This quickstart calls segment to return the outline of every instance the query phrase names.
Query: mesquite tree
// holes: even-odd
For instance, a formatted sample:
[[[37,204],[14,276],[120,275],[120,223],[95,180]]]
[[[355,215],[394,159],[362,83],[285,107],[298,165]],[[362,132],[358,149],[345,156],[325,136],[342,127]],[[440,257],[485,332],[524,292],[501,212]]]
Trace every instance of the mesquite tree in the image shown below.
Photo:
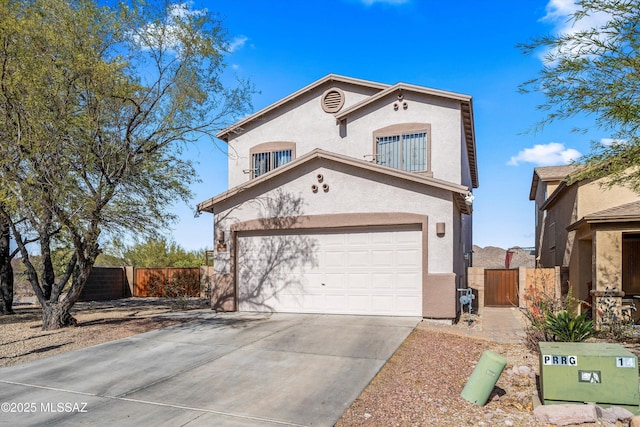
[[[539,124],[539,128],[556,120],[570,119],[582,114],[595,118],[595,124],[611,138],[605,139],[606,143],[593,142],[593,151],[580,160],[586,164],[574,175],[573,180],[606,177],[609,185],[619,184],[628,186],[640,194],[640,63],[640,7],[637,0],[576,0],[577,10],[569,17],[574,30],[566,33],[540,37],[520,46],[526,54],[543,48],[546,53],[543,67],[537,77],[522,84],[520,88],[522,92],[541,92],[546,100],[538,107],[547,113]]]
[[[209,137],[248,108],[250,86],[241,80],[231,89],[222,84],[226,38],[220,25],[207,10],[191,11],[186,4],[164,4],[158,8],[135,1],[113,7],[101,6],[91,0],[4,0],[0,20],[0,112],[3,116],[0,126],[0,217],[8,223],[21,255],[29,281],[42,307],[44,330],[75,324],[70,310],[79,297],[100,251],[101,236],[116,236],[127,231],[150,234],[166,225],[174,218],[166,211],[178,198],[187,201],[190,195],[189,186],[195,178],[192,163],[180,157],[183,146]],[[61,245],[73,248],[63,272],[56,276],[51,258],[54,249]],[[35,242],[43,259],[39,272],[30,259],[29,242]]]

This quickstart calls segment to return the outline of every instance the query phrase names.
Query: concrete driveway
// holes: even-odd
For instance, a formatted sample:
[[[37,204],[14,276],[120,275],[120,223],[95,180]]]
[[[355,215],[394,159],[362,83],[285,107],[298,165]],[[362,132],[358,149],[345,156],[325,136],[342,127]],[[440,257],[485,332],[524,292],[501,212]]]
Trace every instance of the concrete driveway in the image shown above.
[[[154,425],[277,426],[332,426],[419,322],[418,318],[284,314],[269,315],[241,313],[218,314],[210,311],[199,311],[199,320],[0,370],[0,425],[107,425],[130,426]]]

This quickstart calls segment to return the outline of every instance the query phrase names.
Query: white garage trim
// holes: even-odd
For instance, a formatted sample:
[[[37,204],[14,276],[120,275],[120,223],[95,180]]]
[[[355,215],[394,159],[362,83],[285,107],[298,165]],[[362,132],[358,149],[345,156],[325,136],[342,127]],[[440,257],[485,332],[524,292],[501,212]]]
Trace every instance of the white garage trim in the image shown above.
[[[400,213],[357,213],[254,220],[235,224],[231,227],[231,263],[239,309],[243,310],[395,315],[422,315],[424,311],[424,291],[427,274],[427,217],[423,215]],[[351,248],[341,256],[362,257],[358,262],[350,262],[341,268],[333,264],[340,255],[334,249],[345,245]],[[279,274],[268,274],[277,269]],[[281,289],[289,287],[288,291],[283,293]],[[409,263],[405,261],[410,257],[414,260]]]

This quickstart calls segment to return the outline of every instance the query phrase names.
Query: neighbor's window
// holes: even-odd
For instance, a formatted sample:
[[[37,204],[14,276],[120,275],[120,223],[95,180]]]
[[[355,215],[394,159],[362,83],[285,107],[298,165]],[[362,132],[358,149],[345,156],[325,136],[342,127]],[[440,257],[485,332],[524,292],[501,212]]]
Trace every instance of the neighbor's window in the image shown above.
[[[395,125],[375,131],[374,136],[375,151],[374,156],[377,164],[404,170],[411,172],[430,172],[429,144],[430,134],[430,125],[419,123]]]
[[[263,144],[253,147],[250,151],[250,158],[251,164],[250,166],[251,178],[255,178],[264,174],[293,160],[295,156],[295,143],[289,142],[272,142]]]

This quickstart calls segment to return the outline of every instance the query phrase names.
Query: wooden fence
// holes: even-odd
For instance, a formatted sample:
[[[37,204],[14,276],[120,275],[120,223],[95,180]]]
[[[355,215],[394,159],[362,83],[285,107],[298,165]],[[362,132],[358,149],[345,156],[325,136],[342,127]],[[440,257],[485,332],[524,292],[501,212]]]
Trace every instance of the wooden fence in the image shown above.
[[[519,306],[518,284],[518,269],[485,269],[484,274],[484,306]]]
[[[134,297],[176,297],[180,296],[195,297],[200,297],[200,267],[192,268],[134,268]]]
[[[520,267],[510,274],[518,276],[509,279],[510,287],[506,288],[496,287],[491,283],[485,284],[485,270],[491,271],[482,267],[468,267],[467,272],[467,286],[472,288],[476,297],[473,303],[473,309],[481,313],[483,306],[504,305],[500,303],[496,304],[496,301],[504,300],[505,305],[515,305],[522,308],[530,308],[531,301],[543,294],[553,298],[558,298],[562,295],[560,284],[560,267],[550,268],[532,268]],[[513,283],[517,283],[517,292],[514,297]]]
[[[114,268],[106,267],[94,267],[84,287],[80,296],[79,301],[101,301],[117,299],[131,296],[129,288],[126,280],[124,268],[118,267]]]

